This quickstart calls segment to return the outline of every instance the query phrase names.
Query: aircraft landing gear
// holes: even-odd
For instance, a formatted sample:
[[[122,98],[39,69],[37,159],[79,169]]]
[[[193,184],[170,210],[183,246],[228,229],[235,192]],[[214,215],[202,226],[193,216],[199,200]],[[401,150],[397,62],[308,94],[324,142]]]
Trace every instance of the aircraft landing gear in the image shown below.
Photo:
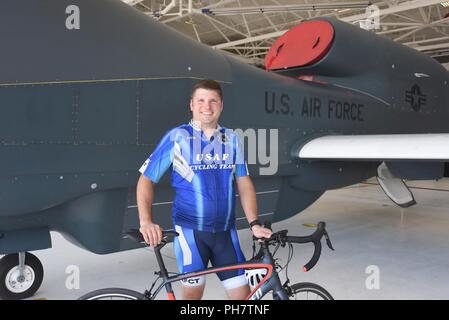
[[[5,255],[0,261],[0,299],[16,300],[31,297],[39,288],[43,279],[43,268],[39,259],[34,255],[30,253],[20,252],[20,253]]]

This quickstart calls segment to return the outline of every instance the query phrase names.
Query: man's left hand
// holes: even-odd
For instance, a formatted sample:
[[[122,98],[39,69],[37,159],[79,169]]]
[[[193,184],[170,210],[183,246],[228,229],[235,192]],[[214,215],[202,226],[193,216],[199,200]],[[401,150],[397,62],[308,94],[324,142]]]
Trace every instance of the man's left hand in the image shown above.
[[[273,232],[271,230],[260,225],[254,225],[251,230],[254,236],[258,238],[264,238],[266,239],[270,238]]]

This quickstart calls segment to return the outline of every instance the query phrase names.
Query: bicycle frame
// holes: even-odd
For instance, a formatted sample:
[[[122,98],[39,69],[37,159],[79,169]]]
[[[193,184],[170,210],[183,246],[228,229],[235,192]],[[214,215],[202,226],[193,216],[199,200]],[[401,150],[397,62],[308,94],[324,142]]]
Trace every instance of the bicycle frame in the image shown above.
[[[320,297],[325,300],[333,300],[333,297],[325,289],[318,285],[313,283],[297,283],[290,286],[287,271],[287,267],[290,262],[293,255],[292,243],[314,243],[314,252],[312,257],[308,263],[304,266],[304,270],[307,271],[314,267],[320,258],[321,252],[321,240],[324,235],[326,242],[330,250],[334,250],[331,242],[325,228],[325,223],[321,221],[318,223],[316,231],[312,234],[308,236],[287,236],[288,230],[282,230],[275,233],[268,239],[258,239],[260,243],[260,248],[257,254],[251,259],[247,261],[218,267],[213,267],[198,271],[178,274],[174,273],[170,276],[166,268],[162,257],[161,250],[166,244],[172,241],[173,238],[179,234],[172,230],[163,231],[163,239],[160,244],[154,247],[154,251],[160,270],[154,273],[159,276],[152,284],[149,290],[145,290],[143,294],[135,291],[121,288],[107,288],[93,291],[81,297],[80,300],[95,300],[105,298],[116,298],[116,297],[135,300],[152,300],[159,294],[163,287],[165,287],[169,300],[176,300],[172,287],[172,283],[187,279],[230,270],[243,269],[266,269],[267,273],[245,298],[245,300],[259,300],[272,290],[273,298],[279,300],[288,300],[294,294],[306,292],[316,293],[317,298]],[[280,246],[284,247],[287,243],[289,246],[289,254],[286,264],[278,271],[279,266],[274,258],[274,256]],[[143,244],[144,240],[142,235],[138,229],[131,229],[127,234],[129,238]],[[285,269],[286,273],[286,282],[282,285],[280,280],[279,272]],[[272,245],[277,246],[272,254],[269,249]],[[160,279],[162,279],[162,283],[155,287]],[[256,249],[253,242],[253,254]],[[253,276],[253,280],[259,277]]]
[[[237,264],[235,264],[219,267],[212,267],[201,271],[178,274],[174,276],[169,276],[166,271],[162,261],[162,266],[160,274],[163,280],[163,281],[156,289],[154,293],[148,292],[149,298],[157,296],[164,286],[166,290],[169,300],[176,300],[171,284],[184,279],[230,270],[252,268],[262,268],[267,269],[267,273],[257,286],[256,286],[244,300],[258,300],[265,296],[269,292],[273,290],[281,300],[288,300],[288,294],[282,286],[278,273],[274,268],[274,260],[271,253],[266,246],[262,245],[262,247],[264,254],[261,259],[251,260]]]

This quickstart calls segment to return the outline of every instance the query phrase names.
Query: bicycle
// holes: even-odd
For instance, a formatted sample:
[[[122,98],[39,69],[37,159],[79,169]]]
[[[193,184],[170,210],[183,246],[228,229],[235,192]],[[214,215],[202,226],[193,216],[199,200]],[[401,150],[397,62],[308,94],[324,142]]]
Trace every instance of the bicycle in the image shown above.
[[[308,236],[287,236],[288,230],[282,230],[272,234],[271,239],[259,239],[253,238],[253,258],[245,262],[219,267],[212,267],[201,271],[185,273],[169,273],[166,268],[160,251],[166,244],[171,242],[178,233],[172,230],[163,230],[163,241],[155,247],[154,251],[160,270],[155,272],[158,277],[152,284],[150,289],[142,293],[132,290],[120,288],[108,288],[93,291],[82,296],[78,300],[98,300],[113,299],[136,300],[154,300],[164,287],[170,300],[176,300],[172,287],[172,283],[193,277],[235,269],[266,269],[266,274],[255,286],[245,300],[259,300],[271,291],[274,300],[282,300],[297,299],[299,294],[305,294],[308,299],[310,294],[316,294],[316,299],[333,300],[333,298],[327,290],[315,283],[298,283],[291,285],[287,272],[288,266],[293,256],[293,243],[314,243],[314,252],[312,258],[303,268],[306,272],[315,266],[321,256],[321,240],[324,235],[329,249],[334,250],[323,221],[319,222],[314,233]],[[274,256],[280,246],[285,247],[288,243],[289,249],[287,262],[284,267],[280,266]],[[138,230],[133,229],[126,233],[128,237],[140,243],[145,243],[142,235]],[[279,275],[286,268],[286,281],[282,285]],[[260,245],[259,251],[255,255],[255,243],[256,239]],[[162,283],[155,288],[158,279],[162,279]],[[270,252],[270,246],[276,246],[274,252]]]

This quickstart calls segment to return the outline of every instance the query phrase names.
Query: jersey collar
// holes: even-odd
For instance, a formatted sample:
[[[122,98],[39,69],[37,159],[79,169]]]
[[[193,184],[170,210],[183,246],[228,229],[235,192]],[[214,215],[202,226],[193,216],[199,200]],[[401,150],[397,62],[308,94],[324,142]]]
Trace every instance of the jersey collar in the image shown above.
[[[201,128],[197,123],[193,122],[193,118],[191,121],[190,119],[189,125],[196,131],[200,134],[203,140],[207,140],[207,139],[203,132]],[[223,128],[218,124],[216,129],[212,135],[213,136],[215,136],[222,131]]]

